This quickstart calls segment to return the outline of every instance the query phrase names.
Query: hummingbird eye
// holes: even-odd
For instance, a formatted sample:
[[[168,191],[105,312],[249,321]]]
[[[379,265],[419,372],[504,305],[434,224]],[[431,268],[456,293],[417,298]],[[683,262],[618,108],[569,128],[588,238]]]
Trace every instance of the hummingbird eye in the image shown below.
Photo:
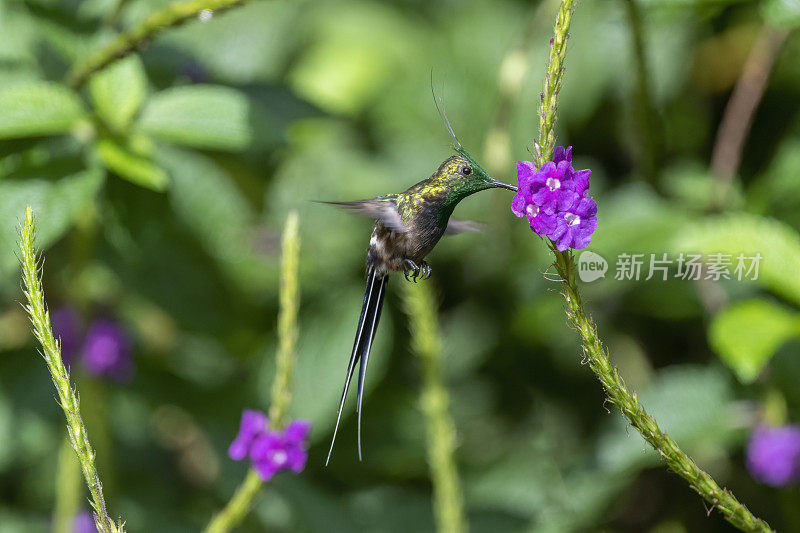
[[[459,170],[462,175],[467,176],[471,175],[472,172],[472,168],[466,165],[463,165]]]

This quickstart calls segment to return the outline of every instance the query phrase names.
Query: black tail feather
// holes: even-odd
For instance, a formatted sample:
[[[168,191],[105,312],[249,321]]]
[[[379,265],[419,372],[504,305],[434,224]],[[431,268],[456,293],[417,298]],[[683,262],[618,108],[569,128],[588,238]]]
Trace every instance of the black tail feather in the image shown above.
[[[380,317],[388,276],[377,277],[374,267],[368,271],[365,293],[353,348],[347,369],[347,373],[338,411],[336,424],[326,463],[326,467],[329,462],[337,434],[342,412],[351,380],[354,372],[356,363],[360,361],[357,396],[358,428],[358,450],[359,460],[361,460],[361,410],[364,382],[370,351]]]

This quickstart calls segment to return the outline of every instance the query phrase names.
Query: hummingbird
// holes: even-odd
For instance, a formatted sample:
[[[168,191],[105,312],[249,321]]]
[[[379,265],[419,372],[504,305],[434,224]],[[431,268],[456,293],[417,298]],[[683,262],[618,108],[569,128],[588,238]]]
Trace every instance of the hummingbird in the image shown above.
[[[364,383],[371,348],[381,314],[389,273],[402,271],[407,281],[430,278],[432,270],[425,258],[444,235],[480,230],[474,222],[452,219],[451,215],[459,202],[472,194],[491,188],[501,188],[516,191],[517,187],[492,178],[463,147],[455,135],[445,113],[439,107],[434,94],[434,102],[452,140],[456,154],[446,159],[430,177],[413,185],[403,192],[348,202],[325,202],[375,220],[367,251],[366,264],[366,287],[337,416],[336,424],[326,463],[330,460],[348,390],[357,363],[359,363],[356,410],[358,414],[358,456],[361,461],[361,418]]]

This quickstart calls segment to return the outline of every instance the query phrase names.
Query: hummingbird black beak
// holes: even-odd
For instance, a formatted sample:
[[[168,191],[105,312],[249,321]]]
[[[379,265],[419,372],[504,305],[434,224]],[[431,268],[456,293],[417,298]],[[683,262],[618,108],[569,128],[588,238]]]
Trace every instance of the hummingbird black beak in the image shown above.
[[[518,191],[518,187],[503,182],[495,179],[492,179],[489,186],[497,188],[502,188],[514,191]]]

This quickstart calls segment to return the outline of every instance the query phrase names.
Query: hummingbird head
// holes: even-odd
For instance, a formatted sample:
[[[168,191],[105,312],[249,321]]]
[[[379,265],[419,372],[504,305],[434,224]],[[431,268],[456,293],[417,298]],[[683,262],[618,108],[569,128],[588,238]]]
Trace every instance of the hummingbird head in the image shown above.
[[[493,178],[459,145],[456,149],[459,154],[450,157],[442,163],[434,176],[433,184],[443,189],[451,201],[458,201],[476,192],[491,188],[503,188],[517,191],[516,187]]]

